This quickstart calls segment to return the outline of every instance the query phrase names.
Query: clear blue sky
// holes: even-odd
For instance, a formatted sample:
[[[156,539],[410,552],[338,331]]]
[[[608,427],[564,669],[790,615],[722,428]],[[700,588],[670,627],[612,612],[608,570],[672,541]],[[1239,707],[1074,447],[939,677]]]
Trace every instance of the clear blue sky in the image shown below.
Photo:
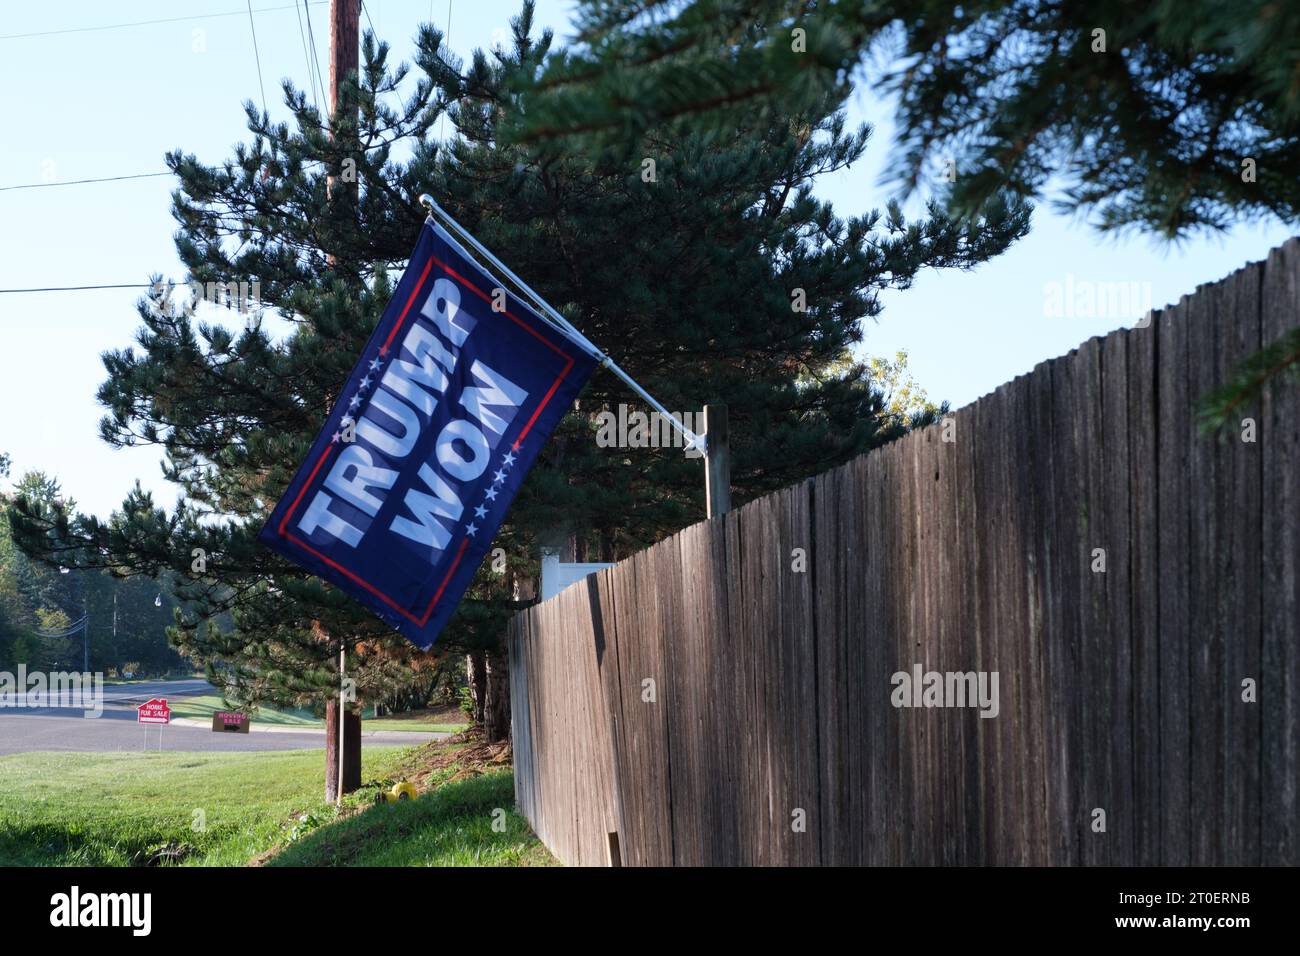
[[[193,15],[201,19],[99,31],[0,39],[0,127],[7,131],[0,157],[0,187],[162,171],[164,151],[179,147],[217,163],[245,136],[241,102],[261,99],[248,15],[238,0],[106,4],[82,2],[10,5],[2,33],[12,35]],[[913,375],[931,397],[962,406],[1036,364],[1123,323],[1122,317],[1049,317],[1044,301],[1051,283],[1140,283],[1156,308],[1263,255],[1291,233],[1280,226],[1240,229],[1225,237],[1205,237],[1170,250],[1140,235],[1117,242],[1041,208],[1029,236],[1008,253],[972,273],[927,273],[911,290],[886,295],[884,315],[868,329],[866,350],[873,355],[908,349]],[[106,515],[138,479],[169,507],[176,494],[161,477],[154,449],[113,450],[98,440],[96,390],[103,377],[100,352],[129,345],[139,321],[134,306],[141,290],[0,295],[0,448],[12,455],[16,474],[36,467],[56,475],[83,510]],[[0,191],[0,289],[146,281],[152,272],[185,279],[173,248],[169,177],[103,184]],[[881,182],[889,155],[889,105],[866,89],[857,92],[850,118],[876,123],[876,138],[863,163],[824,180],[819,191],[845,213],[865,212],[890,198]],[[266,96],[273,114],[284,115],[278,83],[286,75],[306,89],[308,74],[297,10],[285,0],[256,0],[253,4]],[[366,6],[377,32],[407,59],[419,21],[447,26],[448,0],[370,0]],[[461,55],[493,43],[517,8],[515,0],[451,0],[450,46]],[[570,2],[538,0],[538,22],[568,37]],[[309,6],[319,62],[328,75],[327,3]]]

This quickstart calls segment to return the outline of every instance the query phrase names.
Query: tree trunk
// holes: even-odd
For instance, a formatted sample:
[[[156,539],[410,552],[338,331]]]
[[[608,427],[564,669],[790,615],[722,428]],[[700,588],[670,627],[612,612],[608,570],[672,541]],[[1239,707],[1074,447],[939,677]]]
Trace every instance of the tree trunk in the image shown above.
[[[485,735],[488,742],[494,742],[510,739],[510,695],[507,653],[502,649],[497,649],[486,655],[487,685],[484,720]]]
[[[485,654],[483,650],[474,650],[466,654],[466,669],[467,679],[474,707],[472,717],[473,723],[480,726],[484,724],[487,692],[487,674]]]
[[[343,794],[353,792],[361,787],[361,719],[359,714],[349,710],[345,712],[344,737]],[[338,770],[338,725],[339,701],[332,699],[326,704],[326,745],[325,749],[326,771],[326,801],[333,803],[337,798]]]

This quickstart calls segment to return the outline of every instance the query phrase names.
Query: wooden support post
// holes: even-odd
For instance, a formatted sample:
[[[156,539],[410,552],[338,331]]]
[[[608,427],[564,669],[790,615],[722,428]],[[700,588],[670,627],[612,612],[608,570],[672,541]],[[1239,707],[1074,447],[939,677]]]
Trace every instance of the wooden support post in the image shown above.
[[[337,750],[338,762],[336,797],[337,804],[341,805],[346,786],[345,759],[347,749],[345,733],[346,722],[345,661],[345,649],[340,646],[339,657],[339,709]]]
[[[730,463],[728,409],[725,404],[709,404],[704,407],[704,429],[707,442],[706,465],[706,512],[708,518],[715,518],[730,511]]]
[[[339,695],[331,693],[326,704],[325,800],[332,804],[338,800],[340,763],[342,764],[343,778],[342,792],[346,794],[359,788],[361,780],[360,765],[362,721],[359,714],[352,709],[352,705],[340,706]],[[338,759],[340,744],[344,752],[343,760]]]

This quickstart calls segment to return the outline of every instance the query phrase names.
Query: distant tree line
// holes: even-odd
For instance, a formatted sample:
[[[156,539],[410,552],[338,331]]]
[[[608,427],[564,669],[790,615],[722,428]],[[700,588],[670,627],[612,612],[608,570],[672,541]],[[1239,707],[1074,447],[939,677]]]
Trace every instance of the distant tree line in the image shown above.
[[[57,480],[35,470],[22,476],[11,495],[0,491],[0,670],[15,671],[21,663],[31,670],[69,670],[83,667],[84,629],[89,635],[89,664],[92,671],[157,675],[191,667],[169,643],[166,631],[172,621],[174,604],[167,589],[149,578],[115,578],[107,570],[60,570],[29,558],[15,545],[6,511],[11,498],[20,495],[51,502],[64,500]],[[9,459],[0,455],[0,476],[8,473]]]

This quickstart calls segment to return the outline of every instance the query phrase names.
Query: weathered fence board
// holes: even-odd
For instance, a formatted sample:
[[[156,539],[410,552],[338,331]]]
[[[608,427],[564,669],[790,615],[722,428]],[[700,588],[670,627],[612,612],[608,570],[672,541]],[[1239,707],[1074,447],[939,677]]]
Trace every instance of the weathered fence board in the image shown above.
[[[1192,394],[1188,386],[1188,298],[1184,298],[1163,314],[1157,328],[1158,434],[1157,477],[1159,581],[1158,595],[1159,671],[1162,817],[1161,844],[1163,865],[1185,865],[1190,862],[1190,739],[1189,636],[1190,624],[1188,498],[1197,492],[1188,482]]]
[[[1243,679],[1259,680],[1262,592],[1264,572],[1260,533],[1263,522],[1261,451],[1259,442],[1220,441],[1215,446],[1223,461],[1222,528],[1225,539],[1218,550],[1216,588],[1219,599],[1217,620],[1225,647],[1224,704],[1223,710],[1225,763],[1221,778],[1223,797],[1222,863],[1243,866],[1260,858],[1259,830],[1261,743],[1260,707],[1241,701]],[[1259,264],[1251,264],[1227,280],[1232,294],[1219,317],[1226,333],[1218,367],[1219,382],[1227,380],[1233,366],[1261,348],[1261,285],[1264,272]],[[1255,423],[1257,440],[1261,415],[1257,404],[1245,411]],[[1295,641],[1297,629],[1293,627],[1291,635]],[[1233,636],[1239,628],[1242,640]]]
[[[1300,864],[1300,389],[1275,388],[1221,435],[1202,432],[1194,415],[1197,398],[1226,381],[1237,363],[1300,322],[1300,241],[1292,240],[1268,257],[1125,329],[1043,364],[933,426],[818,477],[692,527],[514,617],[509,636],[517,804],[543,840],[565,863],[593,865],[1097,864]],[[998,676],[997,717],[981,717],[979,700],[963,700],[965,677]],[[938,672],[938,689],[914,677]],[[896,706],[905,686],[913,706]]]
[[[1213,439],[1197,433],[1195,420],[1190,420],[1188,442],[1194,452],[1189,455],[1188,480],[1188,620],[1189,690],[1200,687],[1202,700],[1212,693],[1221,698],[1221,637],[1217,624],[1217,611],[1221,601],[1215,583],[1218,578],[1217,558],[1221,544],[1215,500],[1221,488]],[[1191,857],[1211,863],[1220,863],[1216,836],[1224,825],[1218,810],[1223,799],[1217,782],[1222,779],[1224,741],[1221,732],[1221,707],[1208,707],[1189,700],[1189,810]],[[1188,300],[1188,383],[1191,396],[1203,394],[1218,383],[1215,367],[1221,346],[1219,324],[1223,282],[1201,286]]]
[[[1264,565],[1262,625],[1262,658],[1258,695],[1263,725],[1261,735],[1264,745],[1263,773],[1262,854],[1266,864],[1294,864],[1300,854],[1300,797],[1297,792],[1300,739],[1300,643],[1297,639],[1300,593],[1300,523],[1294,519],[1300,512],[1300,401],[1295,390],[1276,389],[1266,396],[1260,421],[1263,474],[1262,552]],[[1292,239],[1270,253],[1264,269],[1261,312],[1261,339],[1269,343],[1295,325],[1300,309],[1300,241]]]
[[[1109,799],[1112,832],[1117,836],[1108,844],[1110,864],[1128,866],[1136,863],[1136,820],[1134,764],[1133,651],[1131,615],[1131,591],[1133,556],[1131,521],[1132,465],[1127,417],[1129,401],[1128,352],[1133,332],[1119,331],[1103,339],[1101,373],[1104,462],[1102,466],[1104,526],[1103,537],[1108,559],[1105,575],[1099,575],[1106,594],[1106,624],[1096,645],[1100,655],[1100,665],[1107,668],[1109,722],[1105,731],[1112,743],[1111,786]]]
[[[1132,728],[1134,783],[1134,837],[1131,844],[1134,861],[1158,862],[1162,816],[1159,717],[1159,564],[1158,559],[1157,446],[1156,337],[1160,313],[1149,313],[1144,323],[1129,334],[1127,427],[1131,468],[1128,477],[1130,485],[1130,614],[1134,710]]]
[[[866,808],[859,805],[855,814],[852,799],[863,794],[864,785],[852,778],[850,749],[855,733],[850,722],[849,666],[846,636],[850,633],[848,606],[851,592],[846,573],[855,561],[852,532],[842,533],[839,502],[852,499],[852,464],[821,475],[814,480],[812,545],[819,553],[836,556],[815,575],[813,587],[817,674],[817,723],[819,782],[819,835],[824,863],[832,865],[847,864],[866,848],[864,839],[858,847]]]

